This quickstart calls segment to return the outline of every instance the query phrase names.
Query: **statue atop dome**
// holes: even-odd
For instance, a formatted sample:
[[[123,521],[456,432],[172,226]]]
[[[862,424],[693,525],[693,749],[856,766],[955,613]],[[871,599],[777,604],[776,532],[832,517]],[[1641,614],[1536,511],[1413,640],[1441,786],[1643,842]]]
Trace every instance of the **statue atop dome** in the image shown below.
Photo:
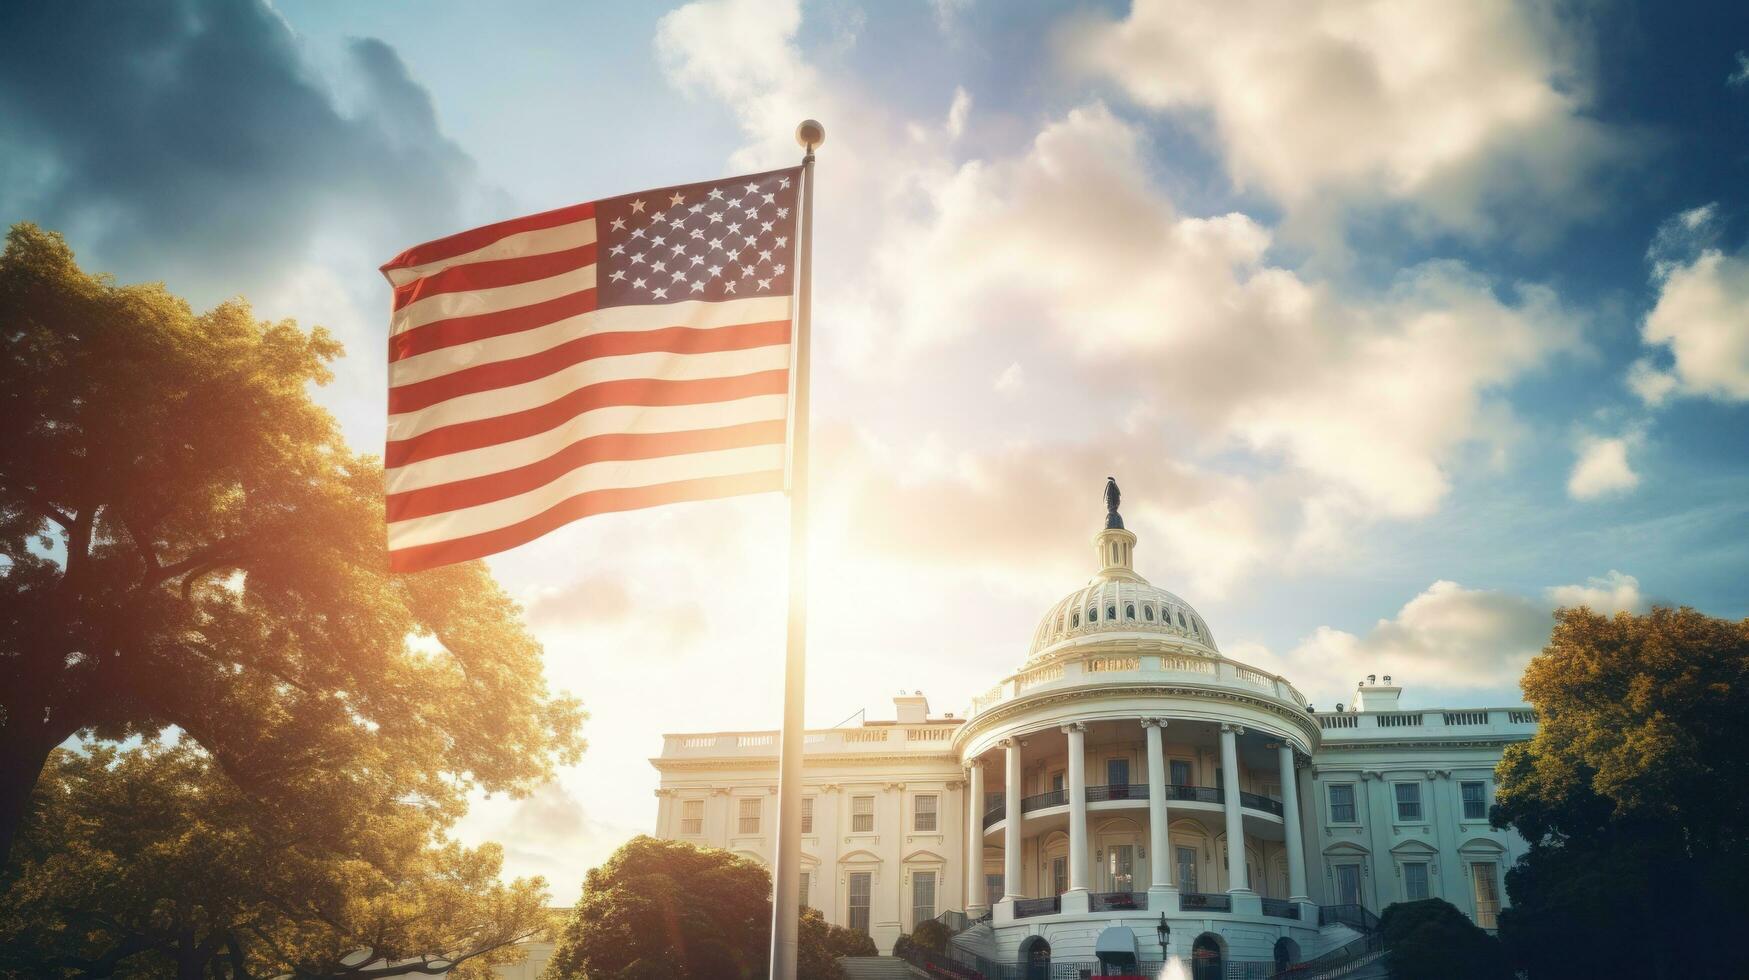
[[[1121,497],[1121,492],[1113,477],[1108,477],[1104,490],[1104,498],[1107,509],[1105,524],[1105,529],[1124,529],[1124,523],[1118,511]]]

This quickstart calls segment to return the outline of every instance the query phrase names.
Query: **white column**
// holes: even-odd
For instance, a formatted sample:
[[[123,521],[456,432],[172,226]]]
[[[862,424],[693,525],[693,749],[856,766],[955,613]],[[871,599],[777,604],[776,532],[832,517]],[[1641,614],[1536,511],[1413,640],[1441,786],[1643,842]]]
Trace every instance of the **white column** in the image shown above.
[[[1004,902],[1024,897],[1020,889],[1022,884],[1021,820],[1022,761],[1021,746],[1019,738],[1010,738],[1002,741],[1006,754],[1006,762],[1004,858]]]
[[[965,851],[968,870],[967,914],[980,913],[988,908],[983,862],[983,822],[985,790],[983,762],[979,759],[973,759],[969,764],[969,800],[967,808],[969,812],[967,845]]]
[[[1302,831],[1294,750],[1290,743],[1283,742],[1278,747],[1278,761],[1284,818],[1284,827],[1289,880],[1289,900],[1295,902],[1308,902]]]
[[[1067,736],[1067,778],[1070,810],[1069,833],[1069,870],[1068,891],[1082,894],[1088,891],[1088,861],[1089,857],[1085,769],[1084,724],[1072,723],[1061,727]]]
[[[1228,856],[1229,893],[1254,894],[1248,885],[1245,857],[1245,843],[1240,801],[1240,774],[1237,757],[1236,738],[1243,730],[1240,726],[1222,723],[1220,733],[1223,779],[1223,790]]]
[[[1153,718],[1142,720],[1147,740],[1151,863],[1150,892],[1164,895],[1176,890],[1171,877],[1173,864],[1170,856],[1167,770],[1164,752],[1164,729],[1167,724],[1166,719]],[[1176,902],[1163,898],[1159,903],[1150,898],[1149,910],[1178,911]]]

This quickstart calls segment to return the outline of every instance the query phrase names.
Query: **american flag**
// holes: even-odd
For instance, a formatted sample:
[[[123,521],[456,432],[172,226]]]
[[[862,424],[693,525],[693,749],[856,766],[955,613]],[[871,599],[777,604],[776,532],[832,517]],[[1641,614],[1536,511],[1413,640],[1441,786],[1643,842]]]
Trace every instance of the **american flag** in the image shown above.
[[[413,571],[501,552],[589,514],[781,489],[784,474],[800,167],[716,181],[643,191],[493,224],[413,247],[381,267],[394,288],[389,350],[386,504],[391,569]]]

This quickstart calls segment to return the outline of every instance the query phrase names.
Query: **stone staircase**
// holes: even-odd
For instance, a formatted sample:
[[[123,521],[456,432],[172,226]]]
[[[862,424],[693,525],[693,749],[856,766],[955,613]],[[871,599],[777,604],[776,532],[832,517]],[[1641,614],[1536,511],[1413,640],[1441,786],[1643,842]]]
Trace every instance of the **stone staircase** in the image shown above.
[[[844,970],[847,980],[912,980],[917,975],[904,960],[894,956],[840,957],[838,961]]]

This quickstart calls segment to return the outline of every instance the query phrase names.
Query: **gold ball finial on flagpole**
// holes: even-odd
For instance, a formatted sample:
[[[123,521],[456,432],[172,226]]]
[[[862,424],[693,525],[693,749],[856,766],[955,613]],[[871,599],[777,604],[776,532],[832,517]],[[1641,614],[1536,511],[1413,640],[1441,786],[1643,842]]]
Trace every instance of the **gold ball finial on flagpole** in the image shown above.
[[[797,126],[796,133],[796,138],[799,144],[810,153],[824,142],[825,132],[822,124],[815,119],[806,119]]]

